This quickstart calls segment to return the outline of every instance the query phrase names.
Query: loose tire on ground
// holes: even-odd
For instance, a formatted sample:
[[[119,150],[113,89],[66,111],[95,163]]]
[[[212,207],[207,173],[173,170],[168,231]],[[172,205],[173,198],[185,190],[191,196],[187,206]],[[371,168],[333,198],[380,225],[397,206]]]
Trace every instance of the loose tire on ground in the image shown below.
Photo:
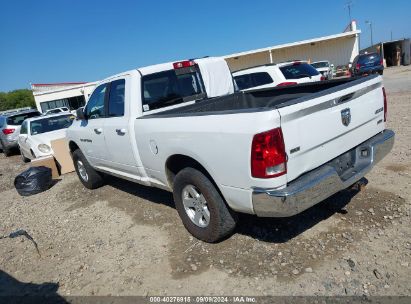
[[[235,212],[229,209],[224,200],[212,182],[201,172],[193,168],[185,168],[177,174],[174,181],[173,194],[176,208],[183,223],[187,230],[195,237],[206,242],[214,243],[221,240],[232,233],[235,228],[237,220]],[[187,202],[185,206],[182,200],[193,197],[183,197],[187,187],[192,188],[193,185],[197,193],[202,195],[201,201],[203,202],[201,206],[206,206],[209,213],[207,214],[208,222],[204,227],[206,220],[204,215],[201,225],[194,224],[194,219],[190,219],[189,212],[196,212],[186,209]],[[198,208],[197,204],[193,209]]]
[[[80,180],[85,187],[89,189],[95,189],[100,187],[104,184],[104,180],[102,174],[93,169],[81,151],[78,149],[73,152],[72,156],[75,169],[78,176]]]

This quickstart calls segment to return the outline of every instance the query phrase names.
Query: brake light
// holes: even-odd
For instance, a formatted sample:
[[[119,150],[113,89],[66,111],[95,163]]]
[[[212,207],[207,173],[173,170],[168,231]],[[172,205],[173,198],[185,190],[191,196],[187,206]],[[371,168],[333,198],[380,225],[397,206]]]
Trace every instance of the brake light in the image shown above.
[[[293,62],[293,65],[299,65],[302,63],[300,61],[297,61]]]
[[[361,65],[357,63],[356,65],[356,69],[359,70],[361,66]]]
[[[322,76],[320,78],[321,81],[325,81],[326,79],[326,77]]]
[[[298,83],[296,82],[283,82],[279,84],[278,83],[277,87],[284,86],[295,85]]]
[[[2,132],[6,135],[8,135],[14,133],[15,129],[7,128],[5,129],[3,129]]]
[[[383,65],[383,60],[384,59],[380,58],[380,65]]]
[[[278,128],[255,135],[252,142],[251,155],[251,173],[254,178],[270,178],[283,175],[287,172],[285,147],[281,128]]]
[[[182,68],[191,67],[195,65],[195,62],[192,60],[187,60],[185,61],[177,62],[173,63],[173,65],[174,69],[178,69]]]
[[[387,99],[385,89],[383,86],[382,88],[384,100],[384,122],[386,122],[387,116]]]

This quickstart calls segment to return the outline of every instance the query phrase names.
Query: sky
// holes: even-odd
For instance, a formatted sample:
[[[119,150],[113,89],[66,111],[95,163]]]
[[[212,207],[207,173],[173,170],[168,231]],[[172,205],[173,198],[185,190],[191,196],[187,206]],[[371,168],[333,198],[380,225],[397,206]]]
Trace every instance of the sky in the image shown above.
[[[190,58],[225,55],[280,44],[335,34],[342,32],[349,22],[347,0],[285,0],[279,1],[213,0],[209,1],[167,0],[148,1],[138,0],[10,0],[1,3],[0,20],[0,92],[29,87],[31,83],[95,81],[126,70],[158,63]],[[361,30],[360,48],[370,46],[370,27],[364,21],[369,20],[372,24],[374,42],[390,40],[392,30],[393,39],[411,37],[411,0],[384,1],[380,0],[352,0],[351,14]]]

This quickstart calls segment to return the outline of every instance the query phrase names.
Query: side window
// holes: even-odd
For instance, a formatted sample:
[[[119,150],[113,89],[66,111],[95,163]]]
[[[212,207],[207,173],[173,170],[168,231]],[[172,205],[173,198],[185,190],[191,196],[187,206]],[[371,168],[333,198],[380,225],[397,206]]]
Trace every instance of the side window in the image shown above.
[[[270,75],[266,72],[257,72],[259,73],[255,73],[251,74],[252,78],[253,78],[254,86],[258,86],[272,83],[273,81]]]
[[[110,87],[109,100],[109,106],[108,104],[109,112],[109,117],[115,117],[124,116],[124,107],[125,85],[125,81],[124,79],[120,79],[112,82]]]
[[[104,105],[106,89],[107,89],[107,84],[102,84],[94,90],[86,106],[85,113],[88,119],[95,119],[100,118],[105,116],[105,109]]]
[[[240,90],[248,89],[249,88],[253,86],[252,80],[251,79],[250,74],[245,74],[243,75],[235,76],[234,78],[237,85]]]
[[[29,133],[26,131],[28,130],[27,127],[27,121],[24,121],[21,126],[20,133],[21,134],[25,134]]]

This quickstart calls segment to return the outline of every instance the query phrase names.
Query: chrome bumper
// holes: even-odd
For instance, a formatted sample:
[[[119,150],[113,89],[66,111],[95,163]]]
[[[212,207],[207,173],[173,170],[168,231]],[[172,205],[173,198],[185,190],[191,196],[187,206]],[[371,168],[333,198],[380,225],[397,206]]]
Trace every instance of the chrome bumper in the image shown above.
[[[254,211],[257,216],[264,217],[288,217],[299,213],[322,201],[334,194],[352,185],[363,177],[382,159],[390,152],[393,146],[395,134],[392,130],[385,130],[349,151],[318,168],[305,174],[288,184],[286,188],[277,190],[258,188],[254,188],[252,196]],[[343,171],[338,169],[340,162],[344,162],[348,159],[352,160],[352,165]]]

